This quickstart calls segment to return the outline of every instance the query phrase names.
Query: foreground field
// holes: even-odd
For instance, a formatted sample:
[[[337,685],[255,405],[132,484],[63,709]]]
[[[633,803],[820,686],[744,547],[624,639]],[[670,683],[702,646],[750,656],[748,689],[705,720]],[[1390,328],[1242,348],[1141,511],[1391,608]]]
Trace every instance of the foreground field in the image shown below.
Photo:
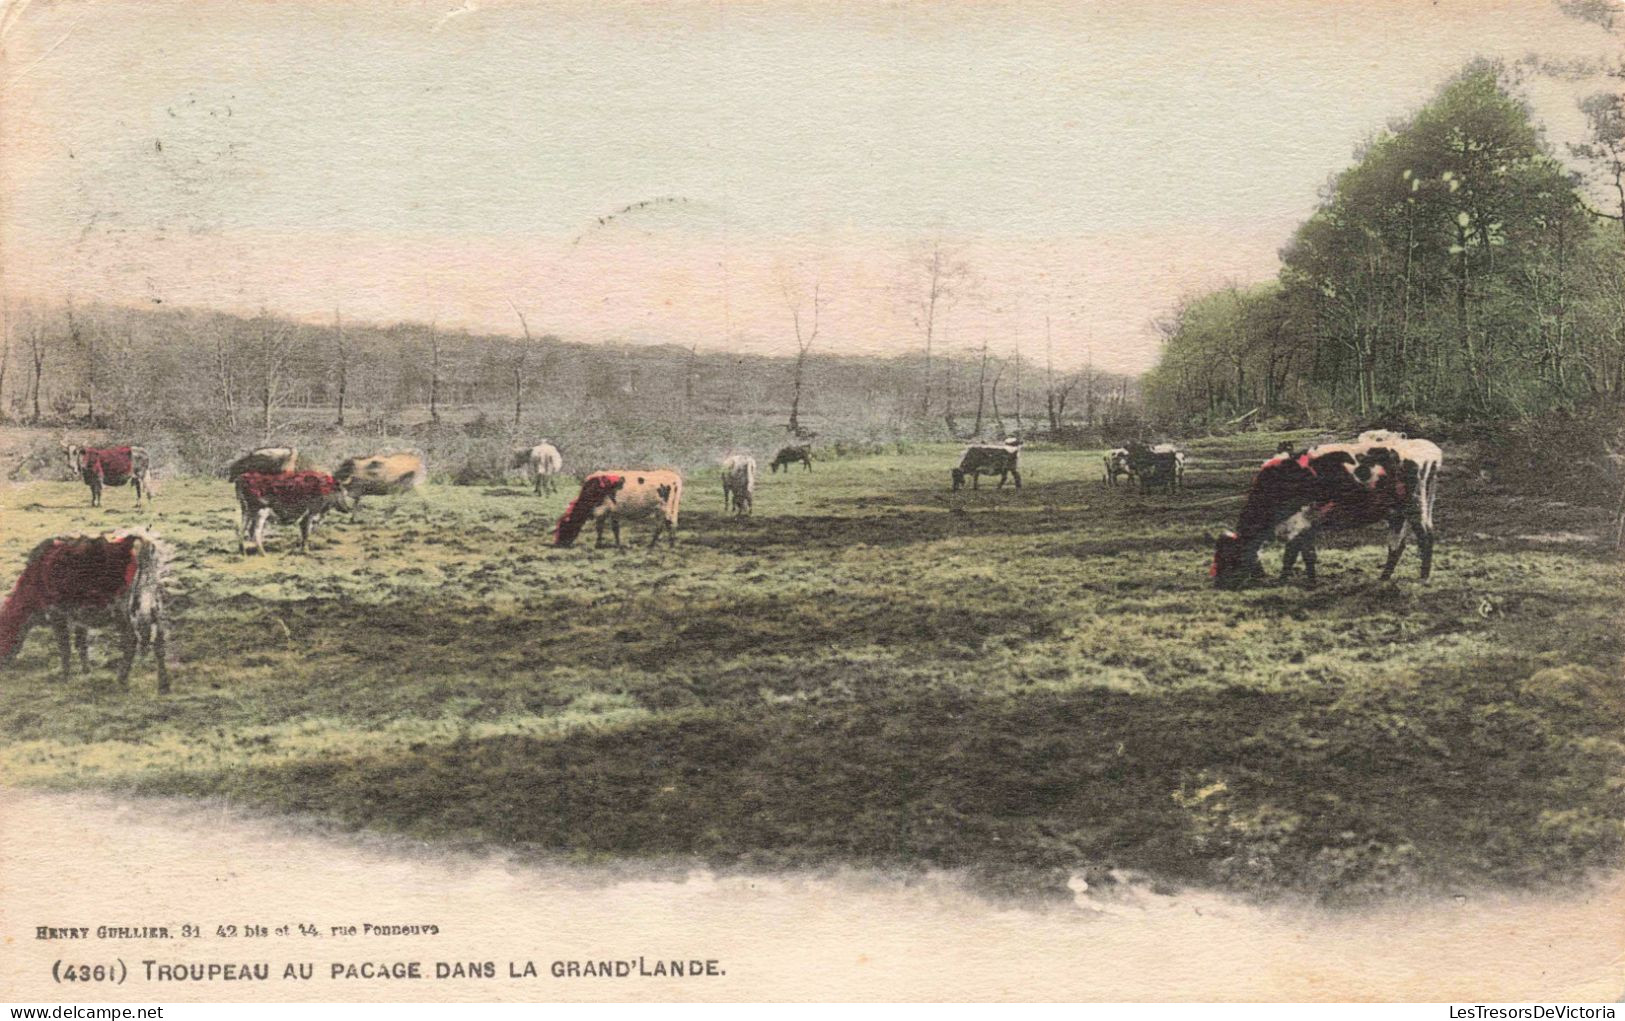
[[[714,474],[691,477],[676,550],[552,550],[547,537],[568,496],[536,498],[519,487],[436,487],[386,520],[376,502],[324,532],[308,557],[294,554],[287,530],[265,558],[237,557],[229,486],[217,480],[168,481],[151,516],[134,514],[127,490],[90,509],[82,485],[37,482],[0,491],[0,580],[9,583],[29,546],[51,533],[147,523],[174,545],[175,695],[157,698],[144,663],[129,694],[112,687],[110,669],[62,686],[48,637],[36,632],[0,689],[0,770],[11,783],[216,796],[429,838],[507,844],[576,858],[697,856],[716,866],[845,863],[965,868],[995,887],[1063,889],[1067,873],[1127,866],[1170,880],[1349,899],[1413,889],[1562,880],[1618,861],[1625,813],[1620,563],[1596,540],[1602,519],[1558,502],[1512,498],[1481,479],[1468,451],[1447,451],[1434,582],[1419,586],[1409,556],[1394,587],[1375,583],[1383,547],[1334,545],[1322,556],[1322,584],[1219,594],[1208,586],[1209,534],[1233,520],[1248,477],[1278,436],[1197,443],[1185,492],[1151,496],[1102,486],[1097,454],[1029,451],[1023,491],[947,493],[951,449],[842,461],[763,478],[753,519],[725,519]]]

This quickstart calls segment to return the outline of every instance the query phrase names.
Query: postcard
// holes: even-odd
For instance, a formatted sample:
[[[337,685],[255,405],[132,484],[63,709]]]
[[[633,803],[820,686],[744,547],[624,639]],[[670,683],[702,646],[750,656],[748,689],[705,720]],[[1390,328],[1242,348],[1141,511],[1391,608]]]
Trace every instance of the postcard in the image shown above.
[[[415,0],[15,0],[0,11],[0,998],[19,1003],[385,1001],[1616,1001],[1625,989],[1625,331],[1625,11],[1610,0],[1159,1]]]

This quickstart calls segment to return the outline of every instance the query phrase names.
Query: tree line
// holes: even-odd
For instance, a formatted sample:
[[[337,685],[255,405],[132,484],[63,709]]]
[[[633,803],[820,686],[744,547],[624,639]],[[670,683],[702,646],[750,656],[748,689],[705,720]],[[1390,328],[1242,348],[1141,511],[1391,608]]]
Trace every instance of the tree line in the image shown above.
[[[1552,409],[1625,401],[1625,118],[1618,93],[1594,95],[1581,104],[1591,137],[1569,148],[1567,164],[1551,150],[1504,66],[1480,60],[1463,69],[1414,115],[1396,122],[1356,152],[1356,163],[1332,180],[1318,208],[1285,243],[1279,277],[1264,284],[1228,286],[1182,300],[1157,325],[1163,339],[1162,359],[1144,381],[1147,409],[1154,419],[1192,429],[1236,423],[1253,418],[1321,419],[1329,415],[1436,415],[1459,420],[1533,416]]]

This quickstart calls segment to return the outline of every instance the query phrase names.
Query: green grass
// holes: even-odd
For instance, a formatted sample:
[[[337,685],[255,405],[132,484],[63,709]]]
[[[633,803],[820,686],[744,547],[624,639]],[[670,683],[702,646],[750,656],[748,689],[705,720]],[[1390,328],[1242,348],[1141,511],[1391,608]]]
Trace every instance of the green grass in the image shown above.
[[[696,855],[720,867],[845,863],[966,868],[997,887],[1060,889],[1067,870],[1129,867],[1177,881],[1350,900],[1426,888],[1559,882],[1619,862],[1625,813],[1620,563],[1598,544],[1562,539],[1602,528],[1587,510],[1501,494],[1455,451],[1447,451],[1434,582],[1421,586],[1411,552],[1392,586],[1375,582],[1385,552],[1378,529],[1324,547],[1321,582],[1220,594],[1208,584],[1209,534],[1233,522],[1249,477],[1278,436],[1195,443],[1186,490],[1166,497],[1101,484],[1099,454],[1036,450],[1023,454],[1025,489],[949,493],[953,448],[831,462],[762,478],[752,519],[724,518],[715,472],[690,477],[676,550],[641,548],[646,532],[628,528],[629,550],[552,549],[549,532],[570,494],[536,498],[521,487],[433,487],[384,520],[384,501],[366,501],[355,522],[331,518],[307,557],[293,553],[294,530],[275,532],[269,557],[238,557],[230,489],[223,481],[171,480],[159,491],[152,516],[134,514],[129,490],[111,490],[98,511],[74,483],[30,483],[1,493],[0,576],[13,577],[28,547],[49,534],[147,523],[173,545],[174,695],[155,696],[150,661],[138,665],[130,693],[113,688],[110,667],[62,685],[47,633],[35,632],[0,688],[0,770],[10,783],[212,796],[434,839],[500,843],[592,860]]]

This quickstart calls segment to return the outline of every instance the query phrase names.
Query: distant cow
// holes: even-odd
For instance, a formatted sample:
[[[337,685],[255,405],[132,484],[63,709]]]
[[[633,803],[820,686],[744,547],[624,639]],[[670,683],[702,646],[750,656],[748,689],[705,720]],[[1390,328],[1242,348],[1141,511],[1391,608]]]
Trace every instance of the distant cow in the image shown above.
[[[514,451],[510,465],[514,469],[520,469],[533,482],[535,495],[540,495],[544,490],[551,493],[557,490],[556,476],[563,471],[562,457],[558,449],[545,439],[533,447]]]
[[[725,511],[732,509],[735,514],[749,515],[752,509],[757,468],[754,458],[744,454],[736,454],[725,458],[722,463],[722,480]]]
[[[246,554],[250,545],[263,554],[264,527],[273,515],[282,525],[298,523],[300,531],[300,551],[307,550],[309,538],[325,514],[332,510],[351,511],[355,503],[348,489],[332,476],[315,470],[275,474],[247,472],[239,476],[235,484],[237,500],[241,514],[239,528],[239,553]]]
[[[133,661],[140,651],[151,647],[157,666],[159,693],[170,690],[166,659],[167,626],[163,588],[167,551],[156,538],[146,534],[115,533],[97,536],[71,535],[48,539],[35,546],[0,613],[0,663],[9,663],[19,651],[27,633],[38,624],[50,625],[56,636],[64,680],[72,675],[72,650],[77,649],[82,670],[89,671],[88,640],[90,627],[110,627],[120,635],[123,654],[118,670],[118,683],[126,686]]]
[[[1169,445],[1164,444],[1152,447],[1139,443],[1129,443],[1126,448],[1128,463],[1133,475],[1139,482],[1141,489],[1160,488],[1171,490],[1177,486],[1181,472],[1182,457]]]
[[[138,507],[144,499],[150,504],[151,495],[149,454],[143,448],[130,446],[96,448],[73,445],[66,448],[69,466],[91,490],[93,508],[101,505],[103,485],[114,486],[131,485],[135,488]]]
[[[1135,480],[1134,472],[1129,457],[1128,448],[1117,448],[1106,452],[1103,458],[1104,468],[1104,479],[1109,484],[1115,486],[1119,476],[1126,476],[1131,483]]]
[[[349,458],[342,462],[333,476],[335,481],[346,489],[357,505],[363,496],[394,496],[414,491],[427,480],[425,457],[416,452],[402,452]]]
[[[1172,454],[1174,458],[1174,485],[1182,487],[1186,461],[1186,454],[1171,444],[1164,443],[1155,445],[1151,448],[1152,454]]]
[[[999,475],[998,488],[1002,488],[1008,477],[1013,479],[1015,488],[1020,490],[1022,483],[1019,467],[1020,444],[1000,445],[973,445],[966,448],[957,466],[951,470],[952,490],[960,490],[967,476],[971,479],[973,489],[979,489],[979,480],[982,475]]]
[[[243,473],[252,472],[267,474],[277,474],[295,471],[297,466],[298,450],[292,447],[262,447],[242,456],[230,463],[227,468],[227,479],[234,483]]]
[[[679,473],[670,469],[640,470],[616,470],[594,472],[584,480],[578,495],[560,519],[555,530],[555,545],[568,547],[572,544],[588,520],[594,522],[598,547],[604,545],[603,532],[606,519],[612,527],[615,546],[620,547],[620,525],[623,518],[628,520],[649,519],[655,523],[650,547],[657,543],[663,531],[667,534],[670,544],[674,545],[682,491],[682,479]]]
[[[770,472],[775,474],[782,465],[787,472],[791,464],[799,462],[803,464],[806,470],[812,470],[811,446],[805,445],[783,447],[779,450],[770,464]]]
[[[1264,464],[1256,475],[1236,528],[1219,536],[1209,573],[1217,587],[1234,589],[1264,577],[1258,551],[1272,534],[1287,542],[1281,575],[1284,581],[1301,553],[1308,582],[1315,583],[1316,554],[1315,539],[1320,531],[1354,529],[1382,522],[1390,529],[1388,557],[1380,579],[1389,580],[1402,554],[1409,534],[1415,532],[1421,560],[1420,576],[1424,581],[1430,576],[1434,538],[1433,508],[1443,453],[1428,440],[1407,438],[1395,441],[1324,444],[1299,455],[1279,453]]]

